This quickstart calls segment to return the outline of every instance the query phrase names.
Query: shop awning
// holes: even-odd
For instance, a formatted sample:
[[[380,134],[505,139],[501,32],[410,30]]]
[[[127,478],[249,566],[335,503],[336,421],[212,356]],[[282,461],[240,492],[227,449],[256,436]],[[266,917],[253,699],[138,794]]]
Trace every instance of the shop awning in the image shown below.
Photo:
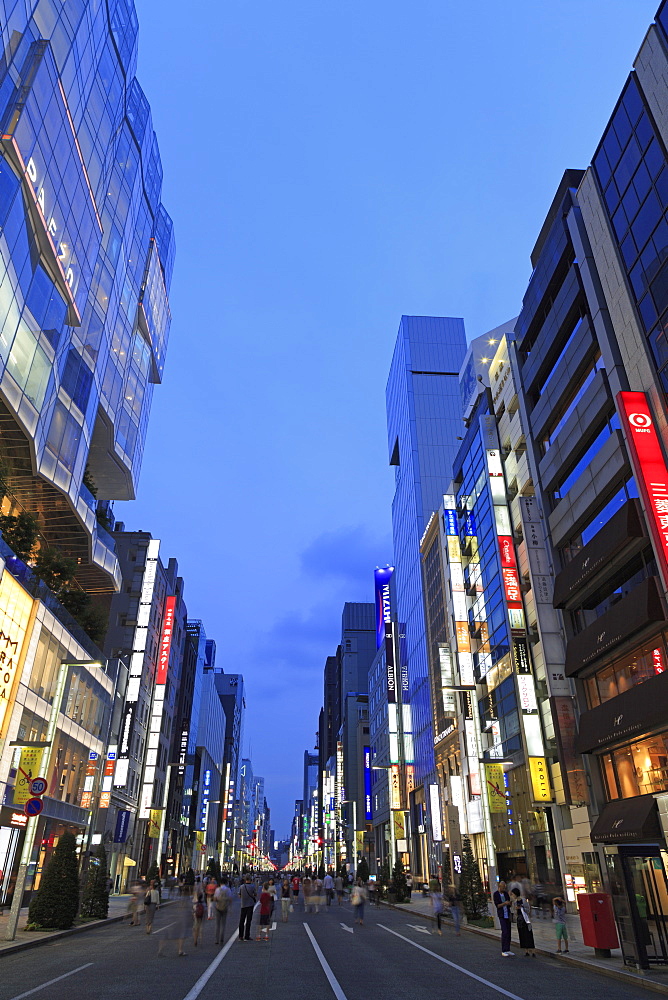
[[[657,578],[649,577],[636,586],[633,590],[587,627],[568,641],[566,649],[565,672],[568,677],[575,676],[585,668],[590,667],[603,658],[608,658],[615,647],[651,626],[659,627],[665,625],[665,614]]]
[[[634,687],[594,708],[582,713],[579,723],[579,734],[575,748],[578,753],[591,753],[617,745],[622,745],[660,728],[665,728],[668,702],[668,672],[664,672]]]
[[[625,844],[634,842],[655,843],[663,839],[656,800],[653,794],[629,798],[613,800],[606,805],[593,826],[591,834],[591,843]]]
[[[553,595],[553,607],[566,608],[573,606],[589,606],[585,603],[600,584],[600,577],[612,578],[615,564],[625,568],[631,557],[647,543],[648,539],[638,499],[633,498],[628,500],[598,532],[556,576]]]

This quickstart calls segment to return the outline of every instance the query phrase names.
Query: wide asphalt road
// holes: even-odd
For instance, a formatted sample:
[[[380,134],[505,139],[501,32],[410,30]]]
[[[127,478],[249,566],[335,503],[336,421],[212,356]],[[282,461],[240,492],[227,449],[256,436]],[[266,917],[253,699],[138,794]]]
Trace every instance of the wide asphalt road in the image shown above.
[[[350,905],[326,907],[318,914],[294,911],[285,925],[278,919],[268,943],[237,941],[238,907],[237,903],[228,915],[226,945],[214,946],[214,921],[204,920],[202,946],[193,947],[192,939],[186,942],[187,957],[177,957],[177,941],[167,939],[163,958],[157,955],[159,938],[168,938],[175,927],[178,906],[166,906],[158,912],[151,937],[140,927],[116,924],[0,958],[0,1000],[33,997],[38,1000],[196,1000],[200,997],[242,1000],[332,1000],[421,1000],[439,998],[474,1000],[567,1000],[572,997],[602,1000],[648,1000],[647,990],[573,967],[556,958],[502,958],[497,942],[465,932],[458,938],[447,923],[440,938],[432,933],[433,924],[394,910],[367,907],[364,927],[356,926]]]

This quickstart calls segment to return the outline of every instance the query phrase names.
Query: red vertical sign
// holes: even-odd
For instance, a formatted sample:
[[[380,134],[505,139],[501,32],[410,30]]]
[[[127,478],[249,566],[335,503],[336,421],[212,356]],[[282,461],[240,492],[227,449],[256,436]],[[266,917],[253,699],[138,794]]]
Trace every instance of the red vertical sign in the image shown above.
[[[159,651],[158,656],[158,667],[157,671],[156,684],[164,685],[166,682],[174,623],[176,598],[175,596],[168,596],[166,599]]]
[[[668,589],[668,470],[659,438],[645,392],[622,391],[617,394],[617,401],[633,468],[638,488],[643,500],[658,563],[664,584]]]

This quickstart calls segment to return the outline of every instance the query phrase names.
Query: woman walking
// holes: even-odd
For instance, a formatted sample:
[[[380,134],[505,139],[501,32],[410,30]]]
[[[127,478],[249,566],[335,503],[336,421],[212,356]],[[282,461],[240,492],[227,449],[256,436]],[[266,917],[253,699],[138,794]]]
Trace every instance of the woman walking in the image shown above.
[[[256,941],[264,940],[269,942],[269,926],[271,918],[272,897],[269,891],[270,887],[269,881],[263,884],[263,890],[260,896],[260,921]]]
[[[430,893],[433,912],[436,918],[437,926],[436,933],[440,936],[442,935],[441,922],[444,908],[442,892],[433,889]],[[438,882],[435,883],[438,887]]]
[[[312,891],[312,884],[311,880],[308,876],[303,879],[302,885],[304,900],[304,912],[306,913],[310,912]]]
[[[355,916],[355,922],[363,926],[364,906],[367,896],[366,890],[360,878],[358,878],[351,891],[351,903],[354,908]]]
[[[159,891],[157,889],[154,880],[151,880],[149,888],[146,893],[144,901],[144,907],[146,915],[146,934],[152,933],[152,926],[155,913],[159,905],[160,899]]]
[[[455,887],[451,885],[448,889],[448,893],[447,897],[454,925],[455,933],[459,937],[461,933],[460,929],[461,923],[461,897]]]
[[[528,902],[522,899],[521,893],[518,888],[511,889],[511,895],[515,912],[520,946],[525,952],[525,957],[536,957],[534,938],[530,918],[528,911],[529,906]]]
[[[288,916],[291,904],[291,894],[290,885],[288,879],[284,879],[282,883],[280,891],[281,895],[282,922],[288,922]]]
[[[174,940],[177,942],[178,956],[185,956],[184,946],[186,938],[190,936],[193,926],[192,903],[187,892],[180,895],[176,904],[176,920],[166,925],[164,930],[159,939],[158,956],[164,956],[164,942]]]
[[[193,940],[195,948],[201,940],[203,918],[205,913],[204,897],[202,892],[200,890],[197,895],[197,900],[193,907]]]

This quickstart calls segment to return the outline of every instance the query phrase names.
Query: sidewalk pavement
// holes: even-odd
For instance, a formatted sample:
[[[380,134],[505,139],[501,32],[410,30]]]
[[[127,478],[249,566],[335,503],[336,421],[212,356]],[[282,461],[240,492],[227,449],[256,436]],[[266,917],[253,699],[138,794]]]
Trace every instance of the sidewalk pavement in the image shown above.
[[[593,949],[583,944],[579,919],[577,915],[567,914],[566,920],[569,937],[569,955],[556,956],[556,938],[554,920],[531,916],[536,950],[540,954],[553,956],[556,961],[566,962],[628,983],[632,983],[668,996],[668,967],[654,967],[650,970],[636,970],[623,964],[621,949],[612,950],[610,959],[596,957]],[[435,922],[430,898],[414,892],[410,903],[395,904],[381,903]],[[494,929],[485,929],[466,925],[466,919],[462,918],[462,929],[500,941],[500,931],[496,920]],[[513,925],[511,947],[517,956],[523,956],[517,938],[517,928]],[[453,928],[450,920],[446,915],[443,925],[446,934]]]
[[[64,931],[25,931],[28,915],[28,907],[22,907],[20,915],[15,940],[11,941],[4,940],[9,918],[9,908],[5,908],[4,913],[0,914],[0,957],[43,944],[56,939],[80,933],[123,920],[127,916],[130,894],[124,895],[111,895],[109,899],[109,914],[107,920],[91,920]],[[162,906],[169,902],[169,897],[163,897]]]

